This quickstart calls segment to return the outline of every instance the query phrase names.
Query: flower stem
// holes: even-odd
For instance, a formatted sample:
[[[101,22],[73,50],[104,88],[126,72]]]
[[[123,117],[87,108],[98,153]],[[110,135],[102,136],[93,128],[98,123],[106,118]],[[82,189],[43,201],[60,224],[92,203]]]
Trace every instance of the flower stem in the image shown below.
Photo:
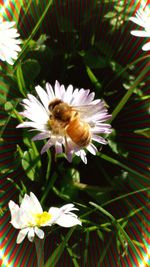
[[[43,239],[35,238],[34,242],[35,242],[36,251],[37,257],[37,267],[44,267],[44,242],[45,240]]]
[[[23,57],[25,54],[25,52],[28,47],[29,42],[34,36],[38,30],[44,19],[49,9],[53,3],[53,0],[49,0],[49,2],[48,2],[46,7],[38,21],[35,26],[27,40],[22,48],[22,50],[19,56],[14,65],[15,66],[17,65],[21,58],[23,58]]]
[[[112,117],[110,121],[112,122],[116,117],[118,114],[122,109],[127,102],[134,91],[135,87],[139,84],[145,75],[148,71],[149,67],[148,69],[148,65],[146,65],[142,72],[140,74],[132,85],[123,97],[116,107],[112,113]]]

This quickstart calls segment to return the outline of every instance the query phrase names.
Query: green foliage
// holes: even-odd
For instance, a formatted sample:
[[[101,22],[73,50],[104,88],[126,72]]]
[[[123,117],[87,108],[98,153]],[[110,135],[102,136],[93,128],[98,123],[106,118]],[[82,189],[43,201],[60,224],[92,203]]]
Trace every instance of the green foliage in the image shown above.
[[[126,63],[118,57],[118,51],[122,51],[123,43],[118,47],[116,52],[110,40],[119,36],[128,18],[128,10],[123,1],[112,1],[112,10],[107,11],[107,5],[111,2],[106,0],[102,2],[105,10],[102,20],[107,30],[108,38],[105,39],[106,32],[102,33],[104,37],[99,40],[92,25],[93,21],[89,15],[92,11],[95,17],[95,9],[101,6],[101,1],[94,1],[88,14],[84,11],[81,25],[75,25],[69,16],[58,18],[58,35],[55,39],[47,31],[41,34],[42,24],[47,23],[46,16],[54,1],[48,1],[44,11],[39,18],[27,39],[23,41],[22,51],[13,68],[8,68],[4,71],[0,81],[4,94],[0,92],[2,108],[6,116],[0,120],[0,132],[1,136],[0,143],[2,147],[10,143],[5,134],[11,121],[15,121],[16,125],[24,121],[19,112],[23,108],[19,104],[22,98],[26,98],[27,94],[34,93],[34,87],[38,84],[45,86],[45,82],[53,83],[57,79],[66,85],[71,84],[79,88],[86,87],[95,92],[97,98],[103,98],[113,116],[109,122],[113,123],[113,132],[107,137],[108,145],[103,150],[95,144],[99,151],[96,156],[90,156],[87,152],[88,163],[85,167],[79,158],[75,156],[71,164],[67,162],[63,153],[56,157],[52,148],[43,155],[40,154],[41,149],[47,140],[34,142],[31,140],[35,133],[26,129],[16,129],[15,133],[18,134],[18,143],[13,147],[12,158],[17,166],[25,173],[18,183],[16,179],[8,178],[9,182],[13,184],[19,193],[20,201],[24,194],[35,190],[40,197],[41,203],[48,209],[50,205],[72,202],[79,208],[84,230],[79,230],[85,239],[83,258],[85,267],[88,263],[88,255],[91,232],[95,232],[101,242],[102,246],[106,244],[102,250],[99,262],[101,264],[113,242],[112,233],[114,233],[116,246],[119,255],[123,256],[127,255],[129,246],[136,253],[141,244],[136,240],[132,240],[128,233],[128,227],[132,218],[145,207],[137,208],[131,205],[129,212],[120,218],[113,214],[113,205],[121,201],[125,204],[132,195],[142,194],[150,189],[143,187],[132,192],[129,180],[146,180],[145,176],[129,166],[130,156],[130,151],[125,147],[123,138],[120,138],[123,130],[121,113],[125,114],[129,99],[141,101],[149,101],[149,96],[144,93],[145,82],[144,78],[149,70],[147,65],[136,75],[136,65],[148,57],[139,57],[136,61]],[[74,251],[74,247],[70,245],[69,240],[75,230],[74,227],[64,236],[45,264],[45,267],[56,266],[65,249],[70,256],[75,267],[80,266],[80,259]],[[132,133],[146,138],[150,138],[150,131],[148,127],[134,129]],[[6,166],[0,166],[1,174],[9,176],[14,170]],[[25,16],[31,13],[32,0],[23,8]],[[86,34],[81,34],[88,28],[92,29],[91,35],[86,39]],[[36,1],[38,9],[41,1]],[[144,110],[148,115],[148,107]],[[4,210],[0,210],[1,215]],[[63,4],[65,7],[66,0]]]
[[[30,148],[28,151],[24,151],[23,155],[22,156],[22,161],[21,159],[22,166],[24,170],[26,173],[27,177],[33,181],[35,181],[39,179],[42,174],[41,173],[41,163],[39,159],[39,155],[35,155],[35,153],[34,149]]]

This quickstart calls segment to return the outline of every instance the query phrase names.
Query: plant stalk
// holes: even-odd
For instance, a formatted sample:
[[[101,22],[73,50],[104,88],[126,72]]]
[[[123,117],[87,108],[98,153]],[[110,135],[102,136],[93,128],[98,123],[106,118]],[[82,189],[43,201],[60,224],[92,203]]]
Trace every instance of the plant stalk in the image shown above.
[[[44,267],[44,242],[45,240],[43,239],[35,238],[34,242],[35,242],[36,251],[37,257],[37,267]]]

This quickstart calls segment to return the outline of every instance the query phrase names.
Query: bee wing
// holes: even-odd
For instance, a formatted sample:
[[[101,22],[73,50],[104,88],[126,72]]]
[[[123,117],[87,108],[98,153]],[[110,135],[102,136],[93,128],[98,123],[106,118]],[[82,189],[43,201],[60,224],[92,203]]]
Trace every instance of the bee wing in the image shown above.
[[[97,104],[92,104],[90,105],[76,106],[72,106],[72,110],[75,111],[82,113],[80,114],[84,113],[83,114],[85,113],[89,115],[89,116],[96,113],[97,112],[101,109],[101,106]]]

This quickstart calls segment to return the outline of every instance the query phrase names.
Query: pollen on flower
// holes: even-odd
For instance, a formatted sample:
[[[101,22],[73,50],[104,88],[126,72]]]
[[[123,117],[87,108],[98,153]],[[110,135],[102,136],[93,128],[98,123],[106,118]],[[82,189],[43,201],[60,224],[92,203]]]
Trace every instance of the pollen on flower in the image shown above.
[[[45,211],[43,213],[39,214],[35,214],[35,221],[37,226],[41,226],[41,225],[46,223],[47,222],[52,218],[51,214]]]

